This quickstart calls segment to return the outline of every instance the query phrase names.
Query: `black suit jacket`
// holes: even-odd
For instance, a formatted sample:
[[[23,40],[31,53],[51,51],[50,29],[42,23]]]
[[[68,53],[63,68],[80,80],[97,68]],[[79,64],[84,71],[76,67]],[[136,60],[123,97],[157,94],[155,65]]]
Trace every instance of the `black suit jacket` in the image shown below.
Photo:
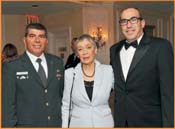
[[[66,69],[73,67],[75,67],[80,61],[80,59],[76,56],[75,55],[75,53],[74,53],[70,55],[69,56],[66,63],[65,68]],[[75,59],[73,58],[75,57]]]
[[[112,46],[110,50],[110,62],[114,70],[115,82],[115,111],[114,115],[115,119],[115,127],[124,127],[127,121],[129,127],[174,127],[174,99],[173,101],[174,96],[173,81],[174,77],[173,74],[174,70],[173,59],[173,53],[171,44],[167,40],[159,38],[152,38],[145,35],[144,34],[139,45],[135,52],[127,77],[125,82],[124,78],[119,54],[125,40],[122,41]]]
[[[2,67],[2,127],[61,127],[61,109],[62,93],[64,84],[64,70],[63,61],[59,58],[55,56],[49,54],[45,54],[46,59],[48,67],[48,75],[47,86],[45,89],[42,83],[39,76],[29,58],[25,52],[22,56],[15,60],[7,63],[4,63]]]

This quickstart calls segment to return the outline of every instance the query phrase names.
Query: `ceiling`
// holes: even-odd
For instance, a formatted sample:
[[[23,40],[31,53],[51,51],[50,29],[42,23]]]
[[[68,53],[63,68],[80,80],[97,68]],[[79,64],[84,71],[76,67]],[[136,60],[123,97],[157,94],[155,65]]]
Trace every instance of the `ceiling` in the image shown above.
[[[18,2],[2,2],[2,14],[44,14],[55,13],[63,11],[72,11],[70,10],[80,8],[79,4],[78,4],[71,2],[33,2],[35,1],[31,2],[22,2],[16,1]],[[38,5],[38,8],[33,8],[32,5]]]
[[[144,13],[148,14],[152,14],[156,13],[156,15],[160,15],[173,14],[174,10],[174,2],[172,1],[159,1],[155,2],[157,1],[138,2],[134,1],[136,2],[118,2],[114,3],[118,6],[120,7],[118,8],[134,7],[138,8],[144,12]]]
[[[149,2],[129,2],[125,1],[115,2],[109,1],[111,2],[100,2],[84,1],[86,2],[80,1],[82,2],[74,1],[67,1],[62,2],[58,1],[44,1],[42,2],[36,1],[28,2],[30,1],[25,2],[19,1],[5,1],[3,2],[2,3],[2,14],[13,14],[17,15],[24,14],[35,14],[39,15],[52,13],[56,13],[64,11],[70,11],[80,9],[84,6],[91,5],[112,5],[110,4],[115,5],[116,8],[122,8],[130,6],[131,7],[137,7],[142,10],[145,10],[151,13],[155,13],[156,12],[160,14],[165,13],[172,13],[174,8],[174,4],[173,1],[169,1]],[[32,8],[32,5],[37,5],[40,7],[36,8]]]

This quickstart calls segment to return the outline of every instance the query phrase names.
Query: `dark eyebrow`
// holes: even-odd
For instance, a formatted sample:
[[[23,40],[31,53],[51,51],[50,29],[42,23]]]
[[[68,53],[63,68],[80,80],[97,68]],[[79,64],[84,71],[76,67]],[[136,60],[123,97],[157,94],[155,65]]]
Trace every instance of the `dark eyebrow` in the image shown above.
[[[46,39],[46,35],[44,34],[40,34],[39,37],[45,37]]]
[[[38,35],[38,37],[42,38],[46,38],[48,37],[44,34],[39,34],[41,35]],[[28,34],[29,38],[30,36],[34,37],[35,36],[36,38],[37,35],[32,33]]]
[[[35,34],[31,33],[27,34],[30,36],[37,36]]]

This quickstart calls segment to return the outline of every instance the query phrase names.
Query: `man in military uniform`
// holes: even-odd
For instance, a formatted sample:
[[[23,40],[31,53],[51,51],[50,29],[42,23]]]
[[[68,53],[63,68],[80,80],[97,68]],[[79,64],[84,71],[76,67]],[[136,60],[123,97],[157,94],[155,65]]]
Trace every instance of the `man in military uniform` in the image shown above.
[[[48,54],[44,53],[44,51],[48,42],[47,33],[46,27],[41,24],[37,23],[32,23],[27,25],[25,31],[24,42],[26,50],[19,58],[10,62],[3,63],[2,70],[2,127],[61,127],[61,106],[62,94],[64,83],[64,67],[62,59],[58,57]]]

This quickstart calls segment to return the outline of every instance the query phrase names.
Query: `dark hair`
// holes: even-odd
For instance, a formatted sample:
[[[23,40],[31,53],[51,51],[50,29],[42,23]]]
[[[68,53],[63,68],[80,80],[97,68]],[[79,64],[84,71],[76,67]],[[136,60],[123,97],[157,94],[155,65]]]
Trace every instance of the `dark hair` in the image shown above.
[[[76,44],[86,39],[87,40],[91,43],[92,43],[92,44],[96,49],[97,47],[97,45],[94,39],[93,40],[93,36],[92,38],[89,34],[84,34],[82,35],[77,39]]]
[[[8,59],[13,58],[18,56],[18,54],[16,46],[10,43],[9,43],[5,45],[2,51],[3,57],[5,60]]]
[[[133,9],[137,10],[141,18],[143,18],[141,12],[141,10],[139,8],[135,7],[127,7],[123,9],[122,9],[120,13],[120,18],[121,20],[121,15],[123,12],[124,11],[128,9]]]
[[[71,44],[74,44],[77,40],[79,38],[75,37],[74,37],[71,42]]]
[[[25,36],[26,38],[28,34],[28,30],[31,29],[44,30],[45,32],[46,39],[48,37],[47,34],[47,30],[45,26],[39,23],[31,23],[27,25],[25,29]]]

